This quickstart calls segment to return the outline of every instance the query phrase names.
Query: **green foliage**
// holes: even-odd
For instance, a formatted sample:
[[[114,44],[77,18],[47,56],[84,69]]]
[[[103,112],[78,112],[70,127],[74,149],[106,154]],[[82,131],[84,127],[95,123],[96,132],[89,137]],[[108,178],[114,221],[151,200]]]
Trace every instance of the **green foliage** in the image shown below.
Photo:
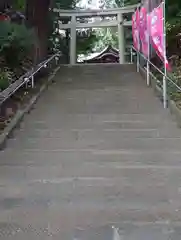
[[[136,4],[140,2],[139,0],[115,0],[116,6],[121,7],[119,6],[124,6],[129,5]]]
[[[11,82],[12,80],[12,74],[8,69],[4,68],[5,69],[0,69],[0,91],[1,91],[7,88]]]
[[[70,38],[70,34],[69,30],[65,31],[65,34],[60,34],[58,30],[58,26],[57,21],[60,20],[64,23],[66,23],[70,20],[67,18],[61,18],[55,14],[54,13],[51,17],[52,24],[53,26],[52,33],[49,39],[49,48],[54,52],[58,51],[58,50],[63,52],[64,54],[68,56],[69,52]],[[94,30],[92,30],[87,33],[87,31],[83,30],[81,31],[77,31],[77,54],[82,54],[92,52],[92,49],[94,45],[94,43],[97,39],[97,37]],[[79,0],[55,0],[54,4],[59,8],[62,9],[75,9],[77,5],[77,3],[81,1]]]
[[[112,8],[121,7],[133,4],[136,4],[140,2],[139,0],[103,0],[102,2],[105,8]]]
[[[110,45],[116,48],[118,48],[118,34],[116,30],[115,32],[115,28],[110,28],[106,29],[99,29],[97,32],[97,36],[98,40],[95,44],[95,48],[97,52],[98,51],[103,50],[106,46]],[[103,0],[101,4],[105,7],[103,8],[115,8],[122,7],[128,5],[135,4],[139,3],[139,0]],[[125,29],[125,34],[126,42],[127,44],[130,40],[130,29]],[[131,41],[132,39],[132,34],[131,36]]]
[[[66,37],[60,34],[59,30],[58,21],[59,20],[60,20],[65,23],[70,19],[62,18],[58,15],[52,12],[50,14],[51,27],[51,31],[49,35],[49,52],[53,52],[62,51],[63,54],[68,55],[69,50],[68,49],[68,45],[69,45],[67,41],[68,40],[69,40],[68,29],[67,32],[68,39],[66,39]],[[54,0],[53,5],[54,3],[54,7],[56,7],[60,9],[74,9],[76,4],[77,0]]]
[[[92,52],[92,51],[94,47],[96,41],[97,43],[98,39],[96,33],[97,32],[93,30],[91,31],[87,31],[89,32],[84,31],[83,33],[83,31],[77,32],[80,34],[77,34],[77,53],[80,54],[87,54],[91,52]]]
[[[13,3],[13,8],[20,11],[24,11],[25,9],[26,4],[26,0],[14,0]]]
[[[116,33],[110,28],[105,29],[104,27],[104,29],[100,29],[96,32],[97,36],[97,42],[95,42],[95,46],[94,46],[97,52],[98,51],[102,51],[105,47],[106,46],[112,45],[110,46],[117,48],[118,48],[118,38],[117,33]]]
[[[174,60],[173,72],[172,70],[171,74],[169,71],[168,76],[172,79],[173,79],[176,84],[180,86],[181,86],[181,61],[177,56]]]
[[[172,48],[174,48],[176,43],[177,36],[181,31],[181,1],[179,0],[173,0],[171,1],[165,0],[166,2],[166,22],[167,38],[168,48],[172,53]]]
[[[20,65],[24,59],[29,54],[32,49],[33,44],[35,39],[34,38],[34,34],[32,30],[28,30],[24,25],[20,25],[8,22],[0,22],[0,53],[2,58],[4,59],[5,65],[12,69],[13,69]]]
[[[54,0],[55,5],[59,8],[62,9],[73,9],[77,6],[75,5],[81,0]]]

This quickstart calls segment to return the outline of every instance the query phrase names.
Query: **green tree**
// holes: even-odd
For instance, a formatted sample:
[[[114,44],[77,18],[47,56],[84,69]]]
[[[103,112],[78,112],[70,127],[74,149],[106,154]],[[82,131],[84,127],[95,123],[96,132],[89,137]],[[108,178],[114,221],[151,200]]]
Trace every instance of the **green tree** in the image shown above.
[[[98,51],[102,50],[106,47],[104,46],[112,45],[112,46],[117,48],[118,46],[118,34],[115,30],[115,28],[107,28],[109,29],[104,28],[106,29],[101,29],[97,32],[98,42],[95,43],[95,49]],[[122,7],[127,5],[136,4],[140,1],[138,0],[102,0],[102,7],[105,8],[115,8]],[[131,37],[131,29],[127,28],[126,30],[125,28],[125,33],[126,43],[128,43],[129,44],[132,38]],[[129,17],[130,19],[130,16]]]
[[[48,45],[48,36],[49,30],[47,26],[49,25],[49,12],[50,0],[26,0],[26,12],[27,26],[32,27],[34,28],[36,33],[37,39],[36,57],[36,61],[41,61],[47,57]]]
[[[25,11],[26,1],[27,0],[14,0],[12,6],[13,4],[13,8],[17,10],[25,12],[23,11]]]
[[[114,8],[121,7],[129,5],[136,4],[140,2],[140,0],[102,0],[102,6],[104,6],[104,8]]]
[[[1,0],[0,3],[0,12],[3,12],[4,10],[5,9],[11,6],[12,6],[13,0]]]
[[[180,42],[181,36],[180,38],[181,28],[181,1],[179,0],[173,0],[171,1],[165,0],[166,2],[166,18],[167,42],[167,46],[168,54],[170,55],[174,54],[175,55],[181,56],[181,46]]]
[[[97,36],[97,42],[95,42],[95,46],[94,47],[96,51],[101,51],[107,46],[111,45],[113,47],[118,48],[118,37],[117,33],[114,33],[116,32],[112,30],[114,29],[108,28],[105,28],[97,30],[96,34]]]
[[[65,38],[64,36],[60,37],[60,33],[56,30],[60,27],[58,27],[58,20],[62,22],[64,24],[68,23],[70,20],[70,18],[60,17],[62,16],[57,16],[56,14],[52,14],[52,19],[54,27],[53,26],[52,33],[53,33],[50,39],[51,39],[51,47],[52,45],[55,51],[60,50],[67,56],[67,63],[69,60],[69,55],[70,35],[70,31],[69,29],[65,31]],[[81,30],[77,30],[77,54],[85,54],[91,52],[95,41],[96,41],[97,37],[96,38],[95,30],[89,29],[85,29]],[[55,0],[54,4],[57,8],[62,9],[78,9],[78,7],[77,6],[80,0]],[[81,21],[86,21],[85,19],[81,19]]]
[[[77,33],[77,54],[87,54],[92,52],[94,48],[96,42],[98,41],[97,34],[96,30],[88,29],[89,30],[79,31]]]

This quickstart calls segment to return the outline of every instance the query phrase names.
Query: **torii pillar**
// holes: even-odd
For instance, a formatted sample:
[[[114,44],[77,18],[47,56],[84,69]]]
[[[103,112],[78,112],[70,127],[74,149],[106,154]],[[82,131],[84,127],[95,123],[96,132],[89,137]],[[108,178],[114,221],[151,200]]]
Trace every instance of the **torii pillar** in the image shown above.
[[[71,65],[75,65],[76,63],[76,57],[77,59],[76,52],[76,16],[72,16],[71,19],[71,24],[70,35],[71,33],[70,38],[70,63]]]
[[[118,34],[119,50],[119,62],[120,64],[124,64],[125,62],[125,49],[124,34],[123,18],[122,12],[121,14],[120,12],[117,16],[118,24]]]

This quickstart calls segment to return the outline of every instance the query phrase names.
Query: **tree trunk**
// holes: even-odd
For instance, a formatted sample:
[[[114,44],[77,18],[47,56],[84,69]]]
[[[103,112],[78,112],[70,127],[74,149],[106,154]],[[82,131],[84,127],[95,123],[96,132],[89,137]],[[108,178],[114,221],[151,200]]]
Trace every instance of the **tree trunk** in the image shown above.
[[[6,9],[11,7],[13,2],[13,0],[0,0],[0,12],[2,12]]]
[[[37,60],[38,62],[42,61],[47,57],[48,45],[48,32],[49,12],[49,6],[51,1],[49,0],[27,0],[26,11],[26,13],[27,25],[34,28],[37,36],[37,46],[38,46],[36,54]]]

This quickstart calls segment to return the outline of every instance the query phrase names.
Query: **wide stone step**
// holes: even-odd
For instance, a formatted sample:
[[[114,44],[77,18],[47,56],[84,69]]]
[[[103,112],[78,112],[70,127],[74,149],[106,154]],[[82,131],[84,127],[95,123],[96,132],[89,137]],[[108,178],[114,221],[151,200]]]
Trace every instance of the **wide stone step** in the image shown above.
[[[120,227],[116,227],[108,225],[103,227],[88,227],[84,229],[79,229],[75,231],[73,239],[86,240],[92,240],[90,239],[100,240],[144,240],[146,239],[151,240],[153,239],[166,240],[170,239],[175,240],[179,239],[180,233],[179,227],[177,226],[168,227],[166,224],[157,224],[151,223],[143,226],[135,223],[122,223],[118,224],[118,223],[115,225]]]
[[[47,138],[53,138],[58,139],[56,140],[63,139],[72,141],[76,141],[79,139],[85,140],[86,141],[95,140],[95,141],[109,138],[113,139],[117,139],[118,141],[122,138],[131,138],[136,140],[138,138],[155,138],[153,139],[171,138],[175,139],[175,138],[179,139],[181,138],[181,134],[177,130],[173,130],[173,128],[167,127],[169,128],[164,127],[166,128],[161,127],[163,128],[156,128],[158,129],[152,128],[154,129],[150,128],[143,129],[145,128],[129,129],[102,129],[104,130],[97,129],[99,130],[93,129],[76,129],[78,128],[65,130],[66,129],[48,129],[50,128],[42,129],[32,129],[34,128],[26,129],[27,128],[22,129],[18,129],[11,137],[11,138],[16,139],[24,139],[25,137],[29,139],[34,138],[40,138],[38,139]]]
[[[180,167],[181,163],[181,152],[171,150],[169,151],[164,151],[160,150],[156,151],[151,151],[116,150],[118,151],[112,150],[91,150],[87,151],[73,150],[68,150],[46,151],[39,150],[35,151],[22,149],[18,151],[17,149],[12,149],[8,148],[5,152],[0,151],[0,166],[56,166],[56,164],[61,165],[66,168],[71,167],[76,169],[77,167],[82,166],[96,165],[101,168],[110,167],[114,169],[123,167],[127,168],[131,168],[133,165],[136,169],[137,167],[144,168],[154,168],[155,166],[163,168],[175,168],[176,166]]]
[[[161,114],[163,110],[164,109],[160,110],[161,105],[160,103],[160,107],[152,102],[146,103],[145,105],[132,101],[134,102],[130,103],[124,104],[124,102],[118,104],[110,103],[112,102],[107,103],[107,108],[103,103],[99,104],[86,105],[83,103],[79,104],[75,102],[72,104],[62,104],[62,106],[58,105],[58,106],[53,105],[52,108],[47,104],[45,102],[46,106],[42,106],[42,108],[39,113],[39,115],[42,111],[43,113],[47,112],[49,115],[53,115],[57,112],[67,115],[73,114],[71,115],[80,114],[93,114],[91,115],[98,114],[130,114],[128,113],[137,114],[153,114],[158,113],[156,114]]]
[[[168,138],[158,139],[150,138],[140,139],[142,138],[134,139],[118,139],[114,138],[102,139],[87,139],[86,141],[83,139],[79,139],[70,141],[70,139],[52,138],[46,138],[42,139],[34,138],[36,139],[30,138],[32,139],[12,140],[8,141],[7,147],[12,148],[19,149],[42,150],[48,150],[52,151],[61,150],[70,150],[74,149],[81,150],[92,150],[90,149],[97,150],[129,150],[146,151],[150,150],[154,151],[160,150],[168,152],[172,150],[181,152],[181,139],[173,138],[174,139]]]
[[[61,130],[80,129],[90,129],[99,130],[110,129],[114,130],[125,129],[146,129],[144,130],[151,129],[156,129],[164,127],[169,129],[170,128],[175,129],[176,125],[176,123],[175,122],[167,121],[155,121],[151,119],[147,121],[137,121],[133,120],[121,121],[91,121],[86,121],[79,119],[81,120],[76,121],[76,117],[74,121],[73,120],[74,119],[72,116],[72,120],[59,120],[59,118],[55,119],[52,121],[33,121],[25,122],[21,123],[20,128],[25,130],[31,129],[29,128],[36,129],[57,129]]]
[[[87,175],[76,177],[74,176],[60,177],[61,173],[55,168],[26,168],[23,172],[23,168],[17,168],[2,167],[1,172],[0,207],[9,209],[8,203],[8,199],[12,198],[12,202],[9,200],[9,204],[14,207],[20,204],[21,208],[25,208],[30,209],[34,206],[42,208],[45,205],[49,206],[50,213],[55,208],[59,209],[59,213],[61,216],[61,210],[72,211],[78,211],[86,212],[91,210],[100,212],[106,210],[112,211],[122,217],[122,221],[127,221],[127,217],[133,221],[140,221],[147,217],[151,216],[152,220],[158,221],[159,220],[166,221],[169,215],[170,221],[180,221],[180,186],[179,182],[180,176],[180,169],[124,169],[120,169],[120,177],[101,177],[101,175],[97,177],[91,177]],[[20,201],[14,201],[19,199]],[[175,181],[173,181],[173,176]]]
[[[32,223],[42,224],[45,220],[45,223],[51,222],[52,225],[56,224],[56,220],[60,219],[66,216],[65,221],[72,217],[76,219],[82,225],[83,218],[85,222],[93,222],[97,215],[100,215],[99,219],[103,224],[120,221],[154,222],[159,221],[166,222],[168,219],[172,222],[181,222],[180,211],[180,194],[177,189],[178,185],[174,186],[174,184],[167,181],[167,177],[172,177],[172,175],[165,176],[164,180],[159,173],[152,176],[147,171],[140,175],[140,177],[144,177],[144,181],[136,181],[140,172],[134,175],[130,172],[134,176],[128,181],[124,174],[121,179],[93,178],[82,178],[80,177],[76,179],[68,178],[35,178],[31,181],[22,177],[18,179],[17,175],[12,175],[12,178],[2,179],[2,184],[6,183],[6,187],[1,187],[0,191],[3,197],[0,198],[0,208],[3,214],[5,210],[11,209],[11,219],[15,220],[19,216],[19,222],[29,222],[23,210],[26,209],[26,213],[33,214],[36,210],[37,217]],[[172,172],[178,181],[179,173]],[[70,225],[68,230],[70,232],[71,222],[65,222]],[[143,183],[148,175],[147,183]],[[62,227],[58,220],[58,226]],[[16,211],[21,208],[23,211]],[[75,227],[77,222],[75,221]]]
[[[132,113],[126,114],[92,114],[94,115],[88,114],[68,114],[62,115],[62,113],[57,111],[56,114],[56,118],[55,115],[47,115],[47,112],[41,112],[41,109],[36,109],[38,110],[33,110],[31,111],[31,115],[26,115],[23,120],[27,122],[26,123],[36,122],[58,122],[68,123],[66,122],[73,123],[78,121],[95,122],[93,123],[108,122],[121,121],[125,122],[130,121],[134,122],[132,121],[138,122],[136,121],[147,122],[156,122],[160,123],[169,122],[174,119],[170,114],[169,112],[165,110],[160,113],[162,114],[130,114]],[[40,110],[41,114],[37,114]],[[46,121],[45,120],[45,115],[46,117]]]

